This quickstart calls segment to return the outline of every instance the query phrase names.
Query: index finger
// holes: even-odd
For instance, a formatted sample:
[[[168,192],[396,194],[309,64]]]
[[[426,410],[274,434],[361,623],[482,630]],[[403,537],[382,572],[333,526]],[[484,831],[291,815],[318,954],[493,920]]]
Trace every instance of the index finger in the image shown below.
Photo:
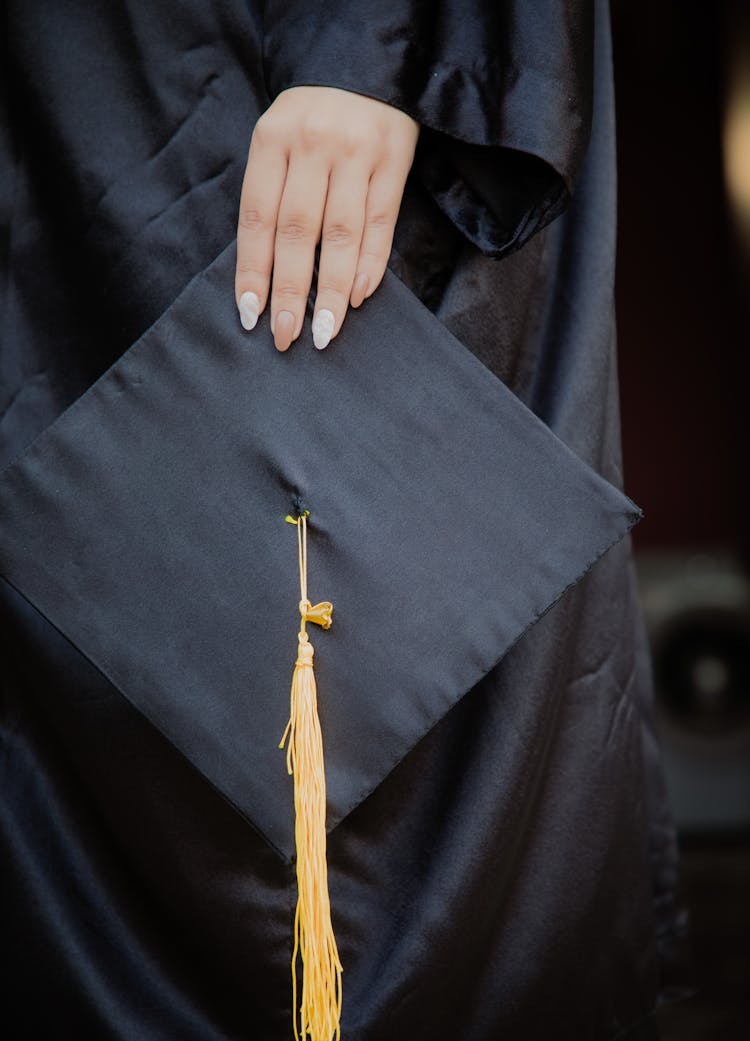
[[[287,172],[288,160],[287,154],[276,142],[272,131],[259,121],[253,133],[241,193],[237,237],[237,261],[235,281],[235,296],[243,327],[248,330],[253,328],[267,304],[274,253],[274,246],[277,218]]]

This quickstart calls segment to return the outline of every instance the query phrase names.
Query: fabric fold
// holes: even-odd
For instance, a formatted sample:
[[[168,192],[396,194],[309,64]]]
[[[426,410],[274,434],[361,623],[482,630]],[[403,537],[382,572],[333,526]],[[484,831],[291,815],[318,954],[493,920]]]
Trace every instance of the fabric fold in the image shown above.
[[[478,3],[402,4],[397,12],[382,0],[335,0],[323,9],[295,0],[270,0],[264,11],[264,67],[267,89],[272,99],[289,87],[304,85],[333,86],[374,97],[411,115],[423,127],[413,170],[443,211],[472,243],[489,256],[500,257],[516,250],[564,209],[576,182],[590,132],[593,85],[593,4],[586,0],[566,4]]]

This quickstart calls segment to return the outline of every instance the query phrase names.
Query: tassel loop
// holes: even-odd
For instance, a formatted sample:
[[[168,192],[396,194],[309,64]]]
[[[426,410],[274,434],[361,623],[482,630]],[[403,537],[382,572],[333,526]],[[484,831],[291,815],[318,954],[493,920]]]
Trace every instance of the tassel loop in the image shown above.
[[[312,606],[309,600],[300,600],[299,605],[299,610],[304,624],[305,622],[310,621],[320,625],[324,629],[329,629],[332,623],[332,604],[328,601],[324,601]]]

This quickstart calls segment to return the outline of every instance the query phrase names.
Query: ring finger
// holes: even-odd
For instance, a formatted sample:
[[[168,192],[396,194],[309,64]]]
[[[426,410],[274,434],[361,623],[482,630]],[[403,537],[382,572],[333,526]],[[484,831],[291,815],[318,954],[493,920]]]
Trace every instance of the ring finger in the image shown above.
[[[271,301],[271,326],[277,349],[284,351],[300,335],[312,278],[315,248],[319,238],[328,187],[329,167],[321,161],[312,162],[309,154],[295,157],[291,154],[279,211],[275,238]]]

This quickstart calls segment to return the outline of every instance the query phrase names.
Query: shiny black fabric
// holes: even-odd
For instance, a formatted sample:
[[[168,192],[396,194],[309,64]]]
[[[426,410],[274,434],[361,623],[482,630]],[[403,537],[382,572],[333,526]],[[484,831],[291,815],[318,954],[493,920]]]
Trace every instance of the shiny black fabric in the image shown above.
[[[395,1038],[611,1038],[649,1034],[648,1018],[659,991],[660,950],[677,930],[674,845],[651,723],[648,661],[626,538],[619,542],[464,695],[329,834],[329,863],[334,922],[344,965],[344,1037],[373,1041]],[[2,854],[3,940],[12,957],[3,977],[3,1012],[19,1038],[280,1039],[291,1035],[289,964],[295,891],[293,869],[197,767],[34,606],[3,581]],[[284,27],[282,6],[197,2],[179,5],[7,4],[3,70],[8,81],[1,208],[8,221],[2,326],[0,460],[23,460],[28,445],[161,315],[232,239],[244,159],[252,123],[278,90],[312,75],[314,53],[325,56],[327,28],[310,40]],[[427,64],[461,67],[460,37],[476,56],[475,71],[496,63],[499,46],[518,85],[542,73],[561,88],[513,91],[502,75],[429,93],[405,87],[415,61],[399,62],[402,19],[372,4],[372,32],[349,33],[348,47],[329,50],[324,82],[379,96],[412,112],[428,127],[402,209],[391,267],[437,318],[598,474],[621,486],[613,314],[614,172],[611,77],[606,4],[581,14],[566,4],[565,28],[519,3],[495,36],[474,37],[475,18],[461,5],[458,23],[409,12]],[[242,349],[254,349],[238,327],[229,283],[222,330],[235,326]],[[448,163],[464,153],[452,136],[472,149],[472,162]],[[442,123],[447,98],[453,98],[454,123]],[[543,227],[567,200],[566,213]]]
[[[421,3],[415,0],[396,6],[386,0],[340,0],[314,6],[303,0],[272,0],[264,6],[264,65],[271,95],[298,84],[330,84],[363,93],[399,107],[423,126],[414,171],[444,211],[485,254],[499,258],[520,245],[562,211],[578,171],[589,131],[592,97],[592,4],[587,0],[543,0],[531,9],[521,0],[497,4]]]

